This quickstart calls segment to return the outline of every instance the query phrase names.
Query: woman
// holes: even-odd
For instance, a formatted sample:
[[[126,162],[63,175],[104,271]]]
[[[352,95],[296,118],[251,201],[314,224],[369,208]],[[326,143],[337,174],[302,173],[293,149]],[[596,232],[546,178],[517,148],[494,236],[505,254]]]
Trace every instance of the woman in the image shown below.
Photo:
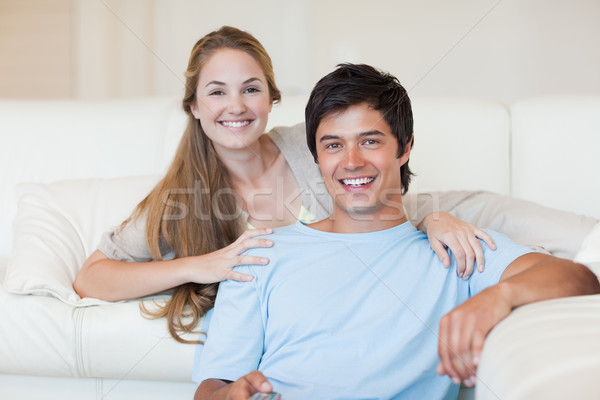
[[[170,334],[179,341],[186,342],[179,334],[192,332],[199,320],[213,305],[219,281],[226,279],[247,281],[253,278],[232,270],[238,264],[268,264],[268,259],[240,255],[249,248],[271,246],[272,242],[256,237],[271,232],[271,228],[290,224],[298,220],[307,223],[328,217],[331,200],[324,189],[319,171],[306,147],[303,125],[264,133],[271,106],[282,98],[276,85],[270,58],[260,43],[250,34],[231,27],[223,27],[199,40],[193,48],[186,73],[186,84],[183,107],[188,116],[188,124],[168,172],[119,229],[105,235],[96,251],[87,259],[73,285],[80,296],[115,301],[140,297],[174,288],[172,299],[151,315],[167,318]],[[459,268],[466,278],[472,271],[473,259],[482,264],[480,237],[493,247],[489,235],[445,213],[439,221],[427,216],[419,227],[430,234],[432,245],[446,266],[450,258],[443,248],[443,242],[456,254],[466,254]]]

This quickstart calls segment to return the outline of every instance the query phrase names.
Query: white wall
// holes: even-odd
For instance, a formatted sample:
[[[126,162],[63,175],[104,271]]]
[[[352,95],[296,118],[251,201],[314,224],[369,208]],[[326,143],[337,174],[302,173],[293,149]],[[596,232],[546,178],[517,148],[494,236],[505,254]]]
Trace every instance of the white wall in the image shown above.
[[[308,93],[318,78],[333,69],[336,63],[346,61],[369,63],[396,74],[411,94],[482,97],[507,103],[526,97],[551,94],[599,94],[600,88],[600,0],[396,0],[225,0],[213,1],[181,0],[52,0],[69,6],[62,8],[71,15],[71,68],[65,68],[64,74],[69,80],[70,96],[80,98],[130,97],[152,95],[182,95],[182,77],[191,47],[202,35],[225,24],[233,25],[249,31],[261,41],[272,56],[279,85],[285,95]],[[8,95],[2,89],[2,80],[15,86],[17,79],[9,74],[0,75],[0,97]],[[0,14],[4,4],[21,4],[22,0],[0,0]],[[9,36],[0,29],[0,44]],[[46,0],[27,0],[27,4],[42,3]],[[21,88],[29,83],[22,76]],[[27,93],[37,93],[35,87]],[[66,96],[56,91],[57,97]]]
[[[121,88],[117,95],[156,94],[181,94],[182,76],[190,49],[195,41],[209,31],[227,23],[249,31],[260,39],[272,56],[279,85],[285,94],[308,93],[319,77],[332,70],[337,62],[347,61],[371,63],[395,74],[412,94],[472,96],[507,102],[530,96],[550,94],[600,94],[600,3],[596,0],[458,0],[450,2],[441,0],[407,1],[365,0],[275,0],[202,2],[186,0],[155,0],[151,2],[133,1],[138,6],[118,7],[126,2],[114,0],[106,22],[121,30],[122,59],[116,66]],[[82,69],[78,80],[80,97],[103,96],[102,79],[95,79],[93,69]],[[81,14],[81,24],[89,30],[82,37],[95,35],[89,24],[95,17]],[[108,7],[103,3],[78,0],[79,9]],[[126,82],[147,79],[145,85],[125,87]],[[79,54],[83,64],[92,57],[83,49]],[[145,25],[140,24],[140,14],[153,19]],[[101,32],[105,39],[115,43],[109,32]]]

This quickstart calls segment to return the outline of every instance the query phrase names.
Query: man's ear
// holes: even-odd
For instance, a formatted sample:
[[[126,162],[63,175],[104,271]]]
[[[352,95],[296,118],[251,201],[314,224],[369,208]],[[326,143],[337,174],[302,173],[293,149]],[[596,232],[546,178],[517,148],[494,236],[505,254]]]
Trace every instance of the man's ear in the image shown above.
[[[411,136],[411,140],[405,146],[403,154],[399,157],[399,161],[401,166],[405,164],[409,159],[412,146],[413,139]]]

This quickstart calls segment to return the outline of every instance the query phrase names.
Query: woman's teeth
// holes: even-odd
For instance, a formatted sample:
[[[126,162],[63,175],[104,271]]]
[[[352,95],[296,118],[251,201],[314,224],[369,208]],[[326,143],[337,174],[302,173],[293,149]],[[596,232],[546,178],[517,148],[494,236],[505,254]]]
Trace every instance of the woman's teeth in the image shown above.
[[[370,177],[372,178],[364,178],[346,179],[342,179],[341,182],[345,185],[356,187],[371,183],[375,178]]]
[[[249,125],[250,123],[250,121],[222,121],[220,122],[223,126],[237,128]]]

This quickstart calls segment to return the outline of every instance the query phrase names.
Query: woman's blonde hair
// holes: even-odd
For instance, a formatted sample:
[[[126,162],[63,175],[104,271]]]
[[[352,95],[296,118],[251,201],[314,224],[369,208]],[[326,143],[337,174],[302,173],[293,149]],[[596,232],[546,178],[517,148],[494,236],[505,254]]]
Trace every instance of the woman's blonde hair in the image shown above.
[[[206,62],[218,49],[225,48],[238,49],[252,56],[262,68],[266,78],[271,99],[274,103],[279,101],[281,96],[275,82],[271,59],[259,41],[248,33],[232,27],[225,26],[200,39],[193,47],[185,75],[186,80],[185,93],[182,103],[184,110],[188,116],[188,122],[173,161],[164,177],[137,207],[132,215],[122,226],[143,216],[146,218],[146,239],[148,248],[154,260],[162,260],[160,245],[164,240],[174,251],[176,258],[206,254],[227,246],[236,240],[245,228],[245,221],[242,222],[229,175],[216,153],[212,143],[203,130],[199,120],[192,115],[191,106],[196,100],[196,90],[201,71]],[[184,343],[198,343],[199,341],[182,339],[181,334],[194,333],[200,319],[214,304],[218,283],[206,284],[187,283],[174,288],[172,297],[164,304],[150,312],[142,303],[142,311],[154,318],[166,317],[170,334],[178,341]]]

